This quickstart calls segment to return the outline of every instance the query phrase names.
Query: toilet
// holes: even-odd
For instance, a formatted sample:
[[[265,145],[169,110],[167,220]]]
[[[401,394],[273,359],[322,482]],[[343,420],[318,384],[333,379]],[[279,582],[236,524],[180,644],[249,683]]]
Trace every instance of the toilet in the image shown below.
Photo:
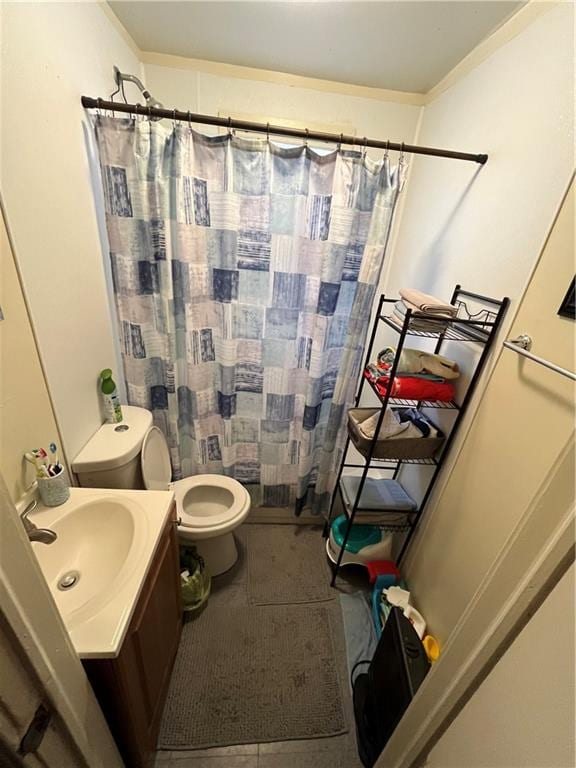
[[[178,532],[181,544],[194,544],[200,556],[204,558],[208,571],[215,576],[228,570],[236,563],[238,552],[232,531],[246,519],[251,506],[250,495],[238,481],[223,475],[202,474],[171,482],[172,472],[169,451],[164,435],[152,422],[152,414],[145,409],[122,405],[124,420],[118,424],[104,424],[97,430],[72,463],[72,469],[82,487],[160,490],[172,490],[175,494],[178,522]]]

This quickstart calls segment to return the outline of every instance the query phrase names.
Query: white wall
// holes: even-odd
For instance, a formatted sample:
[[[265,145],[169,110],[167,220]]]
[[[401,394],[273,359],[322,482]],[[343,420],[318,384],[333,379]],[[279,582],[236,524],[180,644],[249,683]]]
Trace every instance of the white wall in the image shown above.
[[[575,678],[574,661],[574,566],[573,564],[531,619],[431,751],[426,764],[430,768],[561,768],[569,768],[575,764],[574,723],[575,714],[574,703]]]
[[[573,382],[528,360],[523,362],[515,352],[500,347],[497,361],[461,450],[419,528],[404,569],[408,581],[428,622],[430,631],[445,645],[486,577],[490,574],[499,555],[548,479],[554,475],[564,446],[574,443],[576,417]],[[575,196],[572,182],[509,332],[512,338],[526,332],[533,336],[533,352],[569,370],[575,370],[574,321],[556,314],[574,274],[575,232]],[[574,498],[574,480],[572,476],[565,495]]]
[[[60,441],[46,384],[40,364],[38,353],[3,217],[0,210],[0,307],[4,318],[0,323],[0,467],[11,498],[16,503],[35,479],[34,469],[24,458],[24,453],[41,446],[47,450],[50,443]]]
[[[253,115],[254,119],[272,123],[296,121],[303,127],[322,123],[326,130],[342,131],[341,126],[353,126],[359,138],[364,136],[409,142],[413,139],[421,107],[403,103],[398,103],[267,82],[232,77],[170,66],[144,64],[147,88],[168,108],[172,107],[214,115],[234,113]],[[213,127],[200,128],[208,133],[214,132]],[[383,154],[377,151],[373,155],[378,158]]]
[[[97,3],[0,3],[1,41],[1,140],[0,187],[31,312],[67,456],[72,458],[101,423],[96,377],[103,367],[116,366],[111,318],[106,294],[100,240],[86,143],[88,130],[80,99],[81,94],[107,96],[113,90],[112,65],[139,74],[140,63]]]
[[[490,159],[483,167],[459,161],[414,157],[399,236],[391,259],[387,287],[391,293],[404,286],[412,286],[448,298],[456,282],[478,293],[518,298],[522,292],[574,167],[573,117],[574,113],[573,38],[574,4],[563,3],[547,12],[426,107],[417,143],[424,145],[487,153]]]
[[[413,286],[449,299],[455,284],[496,297],[507,295],[514,299],[504,323],[506,333],[574,169],[573,116],[574,91],[572,42],[574,7],[566,2],[550,9],[425,108],[418,140],[419,144],[489,153],[489,161],[484,167],[441,159],[412,158],[412,175],[406,188],[403,214],[385,282],[385,292],[393,294],[401,286]],[[502,532],[513,518],[503,517],[491,525],[481,514],[471,527],[467,516],[479,498],[467,499],[472,475],[481,486],[491,480],[488,469],[495,448],[488,435],[475,443],[477,450],[469,450],[474,436],[481,433],[482,383],[457,437],[403,566],[422,610],[432,625],[432,629],[444,642],[506,536]],[[475,345],[452,344],[445,353],[458,359],[465,371],[471,365],[467,355]],[[450,589],[450,600],[443,599],[438,588],[440,581]],[[474,547],[474,537],[479,530],[488,547]],[[553,354],[546,346],[540,353]]]

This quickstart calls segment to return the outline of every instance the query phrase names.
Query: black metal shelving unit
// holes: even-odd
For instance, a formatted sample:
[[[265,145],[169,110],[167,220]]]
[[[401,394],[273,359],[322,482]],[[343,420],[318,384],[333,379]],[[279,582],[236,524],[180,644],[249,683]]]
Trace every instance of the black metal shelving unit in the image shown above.
[[[366,382],[380,401],[380,415],[369,450],[362,464],[346,462],[351,437],[347,438],[337,482],[324,532],[328,534],[332,520],[336,498],[340,497],[347,522],[344,537],[330,583],[334,586],[352,526],[358,513],[364,514],[363,523],[377,525],[386,532],[407,534],[396,562],[401,562],[424,511],[437,478],[448,455],[459,425],[465,413],[509,304],[509,298],[497,299],[467,291],[456,285],[450,303],[458,308],[457,315],[451,320],[442,319],[442,329],[438,331],[419,330],[413,326],[414,316],[411,310],[407,310],[403,324],[398,323],[385,313],[386,304],[395,304],[399,299],[386,298],[382,293],[367,349],[364,368],[355,401],[355,408],[359,405]],[[390,395],[402,349],[409,336],[436,339],[433,353],[440,353],[445,342],[462,342],[480,345],[482,349],[460,403],[429,400],[410,400]],[[388,406],[414,407],[418,409],[430,408],[452,411],[455,415],[454,421],[436,458],[416,459],[377,459],[373,455],[385,413]],[[433,468],[421,501],[414,510],[385,509],[375,510],[360,507],[360,501],[368,473],[372,469],[393,471],[393,479],[397,479],[403,465],[421,465]],[[390,371],[388,388],[383,395],[372,381],[363,375],[370,361],[378,329],[382,322],[399,334],[394,362]],[[341,483],[343,473],[346,468],[363,469],[353,504],[346,500]],[[438,320],[438,316],[417,314],[416,320]],[[478,308],[473,312],[467,306],[473,302]]]

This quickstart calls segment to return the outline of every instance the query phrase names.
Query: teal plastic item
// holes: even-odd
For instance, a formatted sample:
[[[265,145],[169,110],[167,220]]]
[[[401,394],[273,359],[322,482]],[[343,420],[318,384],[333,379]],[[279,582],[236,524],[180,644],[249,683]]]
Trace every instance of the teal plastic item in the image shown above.
[[[387,575],[383,576],[377,576],[371,595],[371,601],[372,615],[375,627],[377,638],[379,639],[382,633],[384,625],[391,611],[391,606],[381,592],[393,583],[386,583],[389,579],[393,579],[396,583],[396,577]],[[400,578],[397,585],[408,591],[408,586],[405,580]]]
[[[380,543],[381,539],[381,532],[377,526],[360,524],[354,524],[351,529],[349,537],[345,549],[356,554],[365,547]],[[347,519],[345,515],[341,515],[335,519],[332,524],[332,528],[334,539],[337,545],[341,547],[344,541]]]

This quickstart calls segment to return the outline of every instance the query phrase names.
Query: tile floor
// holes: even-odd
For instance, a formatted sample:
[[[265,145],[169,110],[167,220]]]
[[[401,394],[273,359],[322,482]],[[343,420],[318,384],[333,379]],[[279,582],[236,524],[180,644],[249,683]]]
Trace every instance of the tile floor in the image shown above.
[[[243,745],[188,751],[157,751],[155,768],[363,768],[357,755],[351,698],[348,681],[348,672],[344,646],[335,649],[339,658],[339,667],[348,732],[344,734],[327,738]],[[240,605],[247,604],[246,583],[245,525],[238,529],[239,561],[231,571],[213,580],[212,590],[207,609],[213,604]],[[317,533],[321,541],[321,527]]]

